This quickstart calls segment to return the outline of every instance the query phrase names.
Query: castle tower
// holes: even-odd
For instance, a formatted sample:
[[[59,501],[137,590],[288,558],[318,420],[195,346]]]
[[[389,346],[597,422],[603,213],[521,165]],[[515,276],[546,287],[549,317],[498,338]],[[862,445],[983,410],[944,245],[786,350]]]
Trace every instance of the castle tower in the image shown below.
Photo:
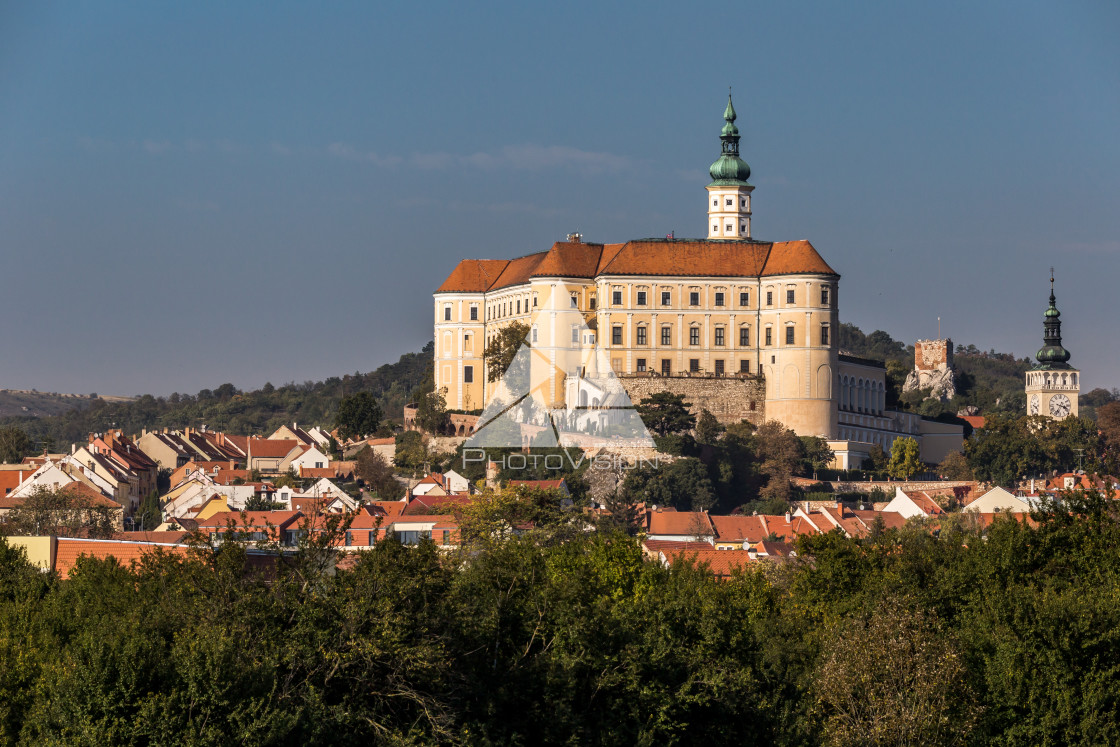
[[[725,124],[721,132],[721,157],[711,165],[709,173],[713,181],[706,187],[709,193],[708,224],[708,239],[742,239],[751,237],[751,194],[754,188],[747,180],[750,175],[750,166],[739,157],[739,131],[734,123],[737,117],[729,94],[728,103],[724,113]]]
[[[1027,410],[1029,415],[1040,415],[1057,419],[1078,415],[1079,372],[1068,364],[1071,353],[1061,345],[1061,330],[1060,313],[1056,307],[1053,285],[1055,280],[1051,271],[1051,289],[1048,307],[1044,314],[1044,346],[1036,354],[1037,363],[1026,375]]]

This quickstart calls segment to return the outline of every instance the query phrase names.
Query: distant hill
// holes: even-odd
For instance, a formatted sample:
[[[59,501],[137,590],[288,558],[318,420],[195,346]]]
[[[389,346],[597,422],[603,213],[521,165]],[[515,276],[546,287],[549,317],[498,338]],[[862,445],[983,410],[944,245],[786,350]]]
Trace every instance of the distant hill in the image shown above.
[[[888,405],[911,410],[930,416],[953,414],[970,405],[978,408],[982,414],[1005,413],[1020,415],[1026,413],[1026,401],[1024,389],[1024,375],[1034,362],[1028,358],[1018,358],[1012,354],[981,350],[970,344],[954,344],[954,367],[956,371],[957,396],[947,403],[924,399],[916,392],[900,395],[904,380],[914,363],[914,346],[894,339],[887,332],[877,330],[865,335],[855,324],[841,324],[839,343],[841,348],[857,356],[884,361],[887,365],[888,383],[891,390],[888,394]],[[1120,392],[1101,388],[1080,394],[1080,415],[1095,419],[1095,408],[1120,398]]]
[[[329,378],[324,381],[278,386],[267,384],[259,390],[244,392],[227,383],[213,390],[205,389],[194,395],[175,393],[167,397],[142,396],[132,399],[53,396],[51,411],[44,406],[33,407],[19,397],[34,397],[33,392],[10,399],[12,407],[0,413],[0,425],[14,425],[27,432],[39,447],[66,448],[71,443],[83,442],[89,433],[116,427],[128,434],[140,433],[143,429],[197,427],[201,426],[241,434],[268,434],[284,423],[297,422],[304,425],[331,426],[341,397],[367,390],[376,396],[386,419],[401,421],[403,408],[416,388],[426,383],[430,388],[433,346],[430,342],[421,351],[402,355],[396,363],[383,365],[374,371]]]
[[[67,394],[40,392],[33,390],[0,389],[0,418],[19,417],[42,417],[60,414],[76,408],[80,409],[89,406],[98,399],[103,399],[109,402],[128,402],[131,398],[124,397],[100,397],[96,394]]]

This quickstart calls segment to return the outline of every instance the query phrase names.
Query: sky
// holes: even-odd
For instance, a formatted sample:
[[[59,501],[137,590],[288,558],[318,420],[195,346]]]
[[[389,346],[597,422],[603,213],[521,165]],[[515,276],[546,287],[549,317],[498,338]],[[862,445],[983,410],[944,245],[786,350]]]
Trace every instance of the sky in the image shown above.
[[[123,395],[196,391],[229,382],[244,390],[370,370],[419,348],[432,337],[432,293],[463,257],[509,258],[546,249],[572,231],[594,242],[705,234],[707,168],[716,158],[728,86],[732,87],[745,158],[752,168],[754,236],[766,240],[808,239],[840,274],[840,319],[911,342],[944,333],[956,342],[1030,357],[1040,346],[1051,265],[1072,363],[1083,371],[1083,389],[1120,386],[1116,288],[1120,273],[1120,6],[1114,2],[877,2],[407,3],[53,2],[0,2],[0,353],[0,388]]]

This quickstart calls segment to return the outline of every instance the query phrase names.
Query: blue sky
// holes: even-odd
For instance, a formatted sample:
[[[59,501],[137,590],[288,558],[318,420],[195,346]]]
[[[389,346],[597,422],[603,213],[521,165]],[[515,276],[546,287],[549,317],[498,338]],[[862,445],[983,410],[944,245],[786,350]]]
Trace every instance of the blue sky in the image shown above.
[[[733,86],[744,156],[753,169],[755,236],[775,240],[808,238],[840,273],[841,319],[909,341],[943,331],[957,342],[1030,356],[1040,346],[1049,266],[1055,265],[1066,343],[1088,386],[1120,386],[1120,351],[1114,307],[1120,262],[1120,7],[1115,3],[803,3],[325,4],[196,2],[187,3],[0,3],[0,315],[0,387],[118,394],[192,392],[230,381],[243,389],[367,370],[420,347],[432,335],[432,292],[462,257],[506,258],[544,249],[573,230],[593,241],[705,234],[706,168],[715,158],[727,85]]]

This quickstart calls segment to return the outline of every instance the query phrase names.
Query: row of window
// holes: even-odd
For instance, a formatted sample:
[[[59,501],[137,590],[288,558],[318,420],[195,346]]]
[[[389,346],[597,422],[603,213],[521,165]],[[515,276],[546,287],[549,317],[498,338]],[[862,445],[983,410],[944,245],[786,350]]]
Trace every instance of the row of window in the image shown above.
[[[622,346],[624,329],[622,325],[613,325],[611,332],[611,345]],[[647,344],[647,327],[638,325],[635,329],[635,345],[642,346]],[[660,341],[661,346],[670,346],[672,342],[672,327],[667,325],[661,328]],[[717,325],[714,329],[714,346],[726,346],[725,328]],[[820,325],[820,345],[827,347],[830,343],[830,325],[826,323]],[[750,347],[750,328],[745,326],[739,329],[739,347]],[[694,346],[700,345],[701,328],[693,325],[689,330],[689,345]],[[785,328],[785,345],[796,345],[796,327],[791,324]],[[773,346],[773,328],[767,327],[764,331],[764,346]],[[578,337],[573,333],[573,342],[578,342]]]
[[[713,305],[717,307],[725,307],[727,294],[718,291],[714,293]],[[635,306],[647,306],[647,291],[635,291]],[[624,291],[619,290],[613,290],[612,295],[612,305],[617,306],[623,306]],[[697,291],[689,291],[689,306],[701,306],[701,293]],[[820,303],[824,306],[830,305],[830,288],[826,286],[821,288]],[[661,306],[668,307],[672,305],[671,291],[661,291]],[[796,289],[786,289],[786,305],[796,305]],[[746,307],[750,305],[749,292],[739,292],[739,307]],[[774,291],[766,291],[766,306],[774,306]],[[592,299],[592,308],[594,308],[594,299]],[[573,296],[573,306],[575,302],[575,296]]]
[[[502,303],[487,307],[487,319],[492,319],[521,314],[523,305],[521,299]],[[649,305],[647,291],[636,291],[635,305],[640,307]],[[672,307],[672,291],[662,291],[660,302],[661,307]],[[713,302],[714,307],[726,307],[726,294],[722,292],[715,292]],[[830,290],[827,286],[820,289],[820,304],[827,307],[830,303]],[[701,292],[691,291],[689,295],[689,306],[696,307],[701,306]],[[617,307],[623,306],[623,291],[615,289],[612,293],[612,304]],[[796,290],[786,289],[786,305],[796,305]],[[749,306],[749,292],[739,292],[739,306],[744,308]],[[452,321],[452,304],[444,304],[444,321]],[[470,321],[478,321],[478,306],[472,305],[469,310]],[[766,306],[774,306],[774,291],[766,291]],[[572,294],[570,303],[572,308],[578,308],[578,295]],[[593,295],[589,300],[590,310],[596,309],[596,300]],[[529,312],[529,302],[527,298],[524,302],[524,311]],[[532,304],[536,306],[536,297]]]
[[[660,373],[667,376],[672,374],[672,359],[660,359]],[[712,360],[714,374],[721,375],[727,373],[724,359]],[[647,359],[638,357],[635,361],[635,371],[639,373],[647,372],[651,370],[647,365]],[[688,368],[690,373],[701,373],[700,359],[689,359]],[[750,360],[740,360],[739,365],[739,373],[751,374]],[[621,368],[621,360],[611,361],[616,370]]]

